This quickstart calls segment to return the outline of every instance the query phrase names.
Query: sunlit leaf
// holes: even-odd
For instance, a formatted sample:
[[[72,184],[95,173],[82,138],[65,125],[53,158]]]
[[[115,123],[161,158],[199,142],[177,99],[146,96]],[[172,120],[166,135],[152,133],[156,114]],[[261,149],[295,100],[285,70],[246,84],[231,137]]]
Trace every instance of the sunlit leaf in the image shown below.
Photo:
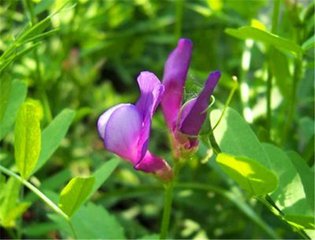
[[[315,178],[314,171],[307,165],[305,161],[300,155],[293,151],[291,151],[287,153],[296,169],[301,179],[303,186],[309,205],[314,212],[315,206],[314,190]]]
[[[268,157],[256,136],[244,119],[236,111],[231,108],[227,108],[227,109],[217,128],[213,132],[216,140],[220,147],[222,152],[230,154],[236,156],[243,156],[257,161],[265,167],[270,168],[270,161]],[[214,126],[220,118],[221,114],[221,110],[213,110],[210,115],[211,125]]]
[[[24,202],[19,202],[20,191],[20,187],[21,185],[19,181],[14,178],[10,177],[3,189],[3,198],[1,202],[0,200],[0,225],[6,227],[13,227],[16,225],[16,221],[26,210],[30,205],[30,203]]]
[[[265,150],[268,154],[272,164],[271,169],[276,172],[279,177],[279,188],[270,195],[279,209],[284,213],[284,218],[288,218],[291,222],[295,221],[296,224],[302,225],[306,228],[310,228],[312,226],[308,223],[312,220],[309,219],[314,219],[314,211],[310,204],[315,204],[309,202],[306,194],[305,187],[310,190],[311,187],[314,192],[314,182],[308,182],[304,188],[302,180],[297,170],[292,162],[285,152],[273,145],[269,144],[262,144]]]
[[[252,196],[263,196],[270,192],[274,191],[276,189],[278,182],[277,176],[271,171],[256,161],[248,158],[244,157],[233,156],[225,153],[219,153],[216,160],[226,174],[227,174],[233,179],[245,190]]]
[[[72,216],[79,208],[89,195],[92,190],[95,181],[94,177],[76,177],[72,179],[71,179],[69,183],[64,187],[60,194],[59,206],[68,216],[72,217]]]
[[[28,101],[24,102],[18,112],[17,119],[15,125],[15,140],[14,144],[15,150],[15,159],[17,167],[23,179],[27,179],[31,174],[36,166],[41,148],[41,135],[40,122],[42,111],[40,107],[36,102],[32,101]]]

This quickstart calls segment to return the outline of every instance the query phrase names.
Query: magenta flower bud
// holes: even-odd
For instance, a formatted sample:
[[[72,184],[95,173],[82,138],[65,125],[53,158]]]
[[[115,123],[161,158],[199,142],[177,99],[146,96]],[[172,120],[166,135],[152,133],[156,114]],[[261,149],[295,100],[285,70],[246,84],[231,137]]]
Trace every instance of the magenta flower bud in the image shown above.
[[[152,116],[161,100],[162,95],[164,91],[164,87],[153,73],[147,72],[142,72],[137,78],[141,93],[141,96],[135,105],[127,103],[115,106],[104,112],[99,118],[97,124],[99,136],[103,139],[104,145],[107,150],[115,154],[132,163],[135,169],[155,174],[163,179],[168,180],[172,175],[172,171],[166,161],[158,157],[153,155],[149,152],[148,147],[150,132]]]
[[[173,140],[175,147],[180,149],[184,148],[185,150],[194,149],[198,144],[197,138],[201,128],[206,118],[206,112],[209,105],[210,98],[216,85],[220,77],[220,72],[216,71],[210,74],[203,88],[198,97],[190,100],[182,106],[182,102],[184,87],[192,52],[192,44],[190,40],[186,39],[180,39],[177,46],[169,56],[165,64],[164,71],[163,83],[165,87],[165,91],[161,103],[166,122],[173,136]]]

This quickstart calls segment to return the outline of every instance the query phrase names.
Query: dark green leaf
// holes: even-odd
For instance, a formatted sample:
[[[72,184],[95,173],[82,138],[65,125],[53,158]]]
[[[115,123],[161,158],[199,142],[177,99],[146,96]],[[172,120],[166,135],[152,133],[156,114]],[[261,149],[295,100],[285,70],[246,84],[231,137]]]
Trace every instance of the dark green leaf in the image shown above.
[[[107,210],[100,206],[98,206],[92,203],[89,203],[85,206],[81,207],[71,220],[72,223],[77,236],[80,239],[125,239],[123,229],[120,225],[116,218],[107,212]],[[72,234],[71,230],[65,220],[59,216],[54,214],[48,216],[55,222],[59,225],[60,229],[63,229],[68,235]]]
[[[9,75],[0,74],[0,93],[1,91],[0,98],[0,122],[2,121],[4,114],[7,108],[10,96],[12,81],[11,77],[7,76]]]
[[[9,101],[6,108],[2,121],[0,121],[0,140],[10,131],[16,117],[18,109],[25,99],[27,90],[27,87],[25,83],[20,81],[13,81],[10,93]]]
[[[42,133],[42,147],[37,165],[34,171],[34,173],[42,167],[51,156],[58,147],[59,146],[62,139],[63,139],[67,132],[72,122],[75,115],[74,111],[69,109],[65,109],[60,113],[59,113],[49,125],[49,126],[44,129]]]
[[[116,168],[117,167],[119,163],[119,159],[115,158],[116,159],[111,159],[111,160],[105,163],[99,168],[95,171],[93,175],[95,178],[95,183],[93,187],[93,189],[90,195],[90,196],[96,192],[97,190],[106,180]]]

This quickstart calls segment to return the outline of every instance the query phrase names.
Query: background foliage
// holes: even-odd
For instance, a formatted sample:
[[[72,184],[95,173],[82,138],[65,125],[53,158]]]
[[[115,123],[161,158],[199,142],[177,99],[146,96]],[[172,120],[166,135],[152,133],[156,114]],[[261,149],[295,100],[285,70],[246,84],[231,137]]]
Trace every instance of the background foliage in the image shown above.
[[[231,76],[237,76],[239,85],[230,104],[242,117],[230,109],[214,134],[222,151],[227,153],[261,159],[264,154],[279,159],[272,168],[278,174],[284,166],[294,174],[299,173],[297,192],[303,184],[305,192],[301,193],[301,199],[314,199],[314,73],[314,2],[306,0],[257,0],[157,1],[153,0],[113,1],[13,0],[0,1],[0,140],[0,165],[19,173],[49,197],[67,214],[73,216],[71,227],[64,223],[65,219],[54,213],[37,197],[14,178],[0,174],[0,232],[2,238],[65,238],[73,236],[73,228],[79,238],[155,238],[159,231],[161,211],[163,205],[162,188],[155,179],[133,169],[128,163],[121,161],[103,149],[103,144],[97,135],[95,124],[97,117],[106,109],[120,102],[134,102],[139,94],[136,79],[140,71],[149,70],[162,77],[164,62],[180,37],[191,38],[194,44],[193,56],[185,91],[185,98],[189,99],[198,93],[209,72],[217,69],[224,73],[214,94],[216,100],[211,109],[222,109],[234,84]],[[222,170],[227,157],[237,159],[225,154],[216,162],[208,141],[209,125],[205,127],[197,156],[189,161],[180,174],[180,184],[176,186],[170,233],[175,238],[299,238],[298,228],[310,235],[315,233],[300,227],[312,222],[302,206],[291,214],[284,203],[280,207],[289,217],[282,221],[269,204],[251,197],[255,192],[249,193],[240,189],[237,172],[234,181]],[[165,124],[159,111],[154,119],[150,148],[171,162]],[[283,177],[279,184],[282,190],[289,186]],[[235,127],[223,136],[225,124]],[[77,206],[69,206],[69,199],[77,198]],[[282,194],[276,191],[270,196],[275,201]],[[76,194],[84,186],[86,195]],[[292,228],[288,221],[301,224]],[[213,117],[217,119],[220,113],[213,111]],[[22,154],[31,147],[31,155]],[[254,151],[254,144],[260,150]],[[249,159],[247,163],[256,165]],[[294,215],[298,211],[302,216]],[[26,109],[33,109],[32,114]]]

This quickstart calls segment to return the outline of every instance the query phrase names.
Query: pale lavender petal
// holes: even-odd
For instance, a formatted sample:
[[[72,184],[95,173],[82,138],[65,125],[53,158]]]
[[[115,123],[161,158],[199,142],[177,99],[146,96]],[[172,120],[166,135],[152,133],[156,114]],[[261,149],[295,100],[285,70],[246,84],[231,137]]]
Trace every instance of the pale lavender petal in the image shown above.
[[[109,151],[114,153],[125,159],[131,161],[134,165],[140,160],[142,148],[143,147],[138,145],[138,142],[143,130],[141,116],[138,110],[135,105],[129,104],[123,104],[114,109],[111,113],[109,117],[104,117],[107,122],[105,126],[104,137],[104,142],[105,148]]]
[[[120,104],[113,107],[112,107],[106,111],[98,118],[97,125],[98,133],[101,138],[104,139],[105,128],[107,124],[109,118],[113,112],[114,111],[118,108],[126,104]]]
[[[169,56],[165,64],[164,70],[163,83],[165,87],[165,92],[161,102],[163,113],[165,117],[168,127],[173,131],[176,123],[177,117],[182,101],[183,92],[192,52],[192,42],[188,39],[180,39],[177,46]]]
[[[152,73],[147,71],[143,71],[145,72],[141,72],[137,79],[141,93],[141,95],[139,99],[136,104],[136,105],[144,120],[147,116],[151,118],[158,105],[160,102],[162,95],[164,91],[164,87],[161,83],[159,79]]]
[[[179,127],[180,132],[181,132],[188,135],[197,136],[199,132],[206,117],[206,109],[207,109],[209,105],[209,101],[213,91],[221,75],[219,71],[215,71],[210,74],[201,93],[199,95],[192,106],[189,105],[189,112],[188,112],[184,110],[185,114],[184,118],[183,118],[178,121],[182,124]]]

